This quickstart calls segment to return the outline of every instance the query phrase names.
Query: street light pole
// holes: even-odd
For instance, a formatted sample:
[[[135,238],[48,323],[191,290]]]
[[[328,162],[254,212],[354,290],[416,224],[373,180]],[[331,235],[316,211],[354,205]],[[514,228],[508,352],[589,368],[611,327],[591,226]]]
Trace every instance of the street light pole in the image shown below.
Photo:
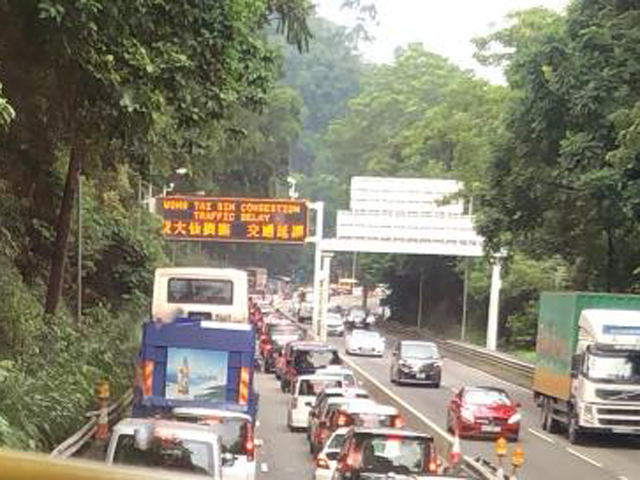
[[[77,321],[80,322],[82,317],[82,274],[83,244],[83,234],[82,211],[82,180],[81,169],[78,173],[77,202],[77,226],[78,230],[77,237]]]

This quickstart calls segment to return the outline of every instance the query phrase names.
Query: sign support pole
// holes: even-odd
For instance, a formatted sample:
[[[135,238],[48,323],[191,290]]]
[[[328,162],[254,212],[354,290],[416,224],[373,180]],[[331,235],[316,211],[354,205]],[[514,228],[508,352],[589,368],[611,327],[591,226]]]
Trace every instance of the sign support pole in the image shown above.
[[[313,286],[313,301],[312,328],[313,336],[317,339],[321,337],[320,324],[320,307],[321,303],[320,298],[321,293],[320,288],[321,284],[322,254],[322,247],[324,216],[324,202],[314,202],[309,204],[309,208],[315,210],[316,213],[315,218],[316,222],[314,238],[309,240],[315,241],[314,269]]]
[[[501,256],[497,256],[492,259],[492,276],[490,296],[486,341],[486,348],[490,350],[495,351],[497,347],[499,324],[499,303],[501,283]]]
[[[327,252],[322,252],[322,266],[321,285],[321,289],[319,293],[321,302],[319,312],[319,322],[320,340],[324,342],[327,340],[327,326],[326,322],[330,291],[330,274],[331,258],[333,257],[333,253]]]

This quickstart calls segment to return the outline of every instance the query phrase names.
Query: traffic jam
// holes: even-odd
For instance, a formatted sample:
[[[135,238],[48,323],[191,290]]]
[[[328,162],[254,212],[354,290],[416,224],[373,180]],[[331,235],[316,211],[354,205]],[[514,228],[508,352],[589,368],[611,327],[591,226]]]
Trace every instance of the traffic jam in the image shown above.
[[[442,379],[442,358],[434,342],[403,339],[392,344],[375,328],[381,317],[356,307],[346,309],[338,305],[330,305],[326,331],[334,338],[344,337],[344,343],[316,341],[309,333],[308,308],[277,295],[251,297],[246,270],[172,266],[155,270],[152,318],[142,326],[131,415],[115,424],[109,437],[103,431],[107,465],[142,467],[219,479],[250,480],[273,477],[259,467],[272,460],[259,452],[265,441],[257,437],[259,431],[269,441],[273,432],[259,430],[260,395],[284,396],[286,432],[306,443],[315,480],[434,478],[473,478],[463,472],[458,441],[447,459],[438,454],[435,437],[408,428],[401,409],[366,390],[364,381],[344,361],[346,355],[370,357],[389,370],[390,383],[439,387]],[[452,398],[447,413],[447,426],[456,436],[518,440],[520,418],[517,406],[504,391],[496,388],[464,387]],[[274,382],[274,393],[258,392],[257,384],[266,381]],[[390,366],[384,363],[390,351]],[[268,408],[265,415],[274,416]]]
[[[408,429],[400,409],[373,398],[353,371],[343,364],[342,354],[382,359],[388,348],[391,354],[390,382],[396,384],[422,385],[434,388],[440,387],[443,363],[436,343],[416,340],[402,340],[388,347],[386,337],[374,329],[379,317],[366,312],[359,307],[345,308],[331,303],[327,315],[327,334],[331,337],[344,337],[344,348],[340,349],[334,342],[319,342],[308,338],[304,305],[280,304],[281,309],[275,309],[271,301],[257,301],[252,304],[250,318],[258,333],[258,357],[262,371],[272,376],[282,394],[287,396],[286,428],[294,435],[304,435],[310,458],[314,463],[314,480],[382,478],[472,478],[463,474],[460,465],[459,442],[446,462],[438,458],[433,438],[425,433]],[[502,389],[485,387],[464,387],[453,396],[446,413],[448,432],[465,438],[518,440],[520,417],[517,404]]]

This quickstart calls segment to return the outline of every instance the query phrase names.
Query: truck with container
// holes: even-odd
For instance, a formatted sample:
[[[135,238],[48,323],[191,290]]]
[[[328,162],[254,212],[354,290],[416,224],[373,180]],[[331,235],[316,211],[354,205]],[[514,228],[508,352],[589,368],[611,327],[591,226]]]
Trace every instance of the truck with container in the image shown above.
[[[225,410],[247,414],[256,420],[258,396],[254,389],[254,371],[256,347],[255,329],[248,321],[247,274],[241,270],[205,268],[163,268],[156,271],[153,296],[152,319],[142,326],[141,346],[138,355],[134,393],[133,415],[137,417],[158,416],[168,417],[174,409],[187,407]]]
[[[544,430],[551,433],[566,429],[571,444],[579,444],[587,433],[628,434],[640,434],[640,295],[569,292],[563,293],[549,293],[541,294],[536,348],[537,356],[533,381],[534,398],[541,411],[541,423]]]

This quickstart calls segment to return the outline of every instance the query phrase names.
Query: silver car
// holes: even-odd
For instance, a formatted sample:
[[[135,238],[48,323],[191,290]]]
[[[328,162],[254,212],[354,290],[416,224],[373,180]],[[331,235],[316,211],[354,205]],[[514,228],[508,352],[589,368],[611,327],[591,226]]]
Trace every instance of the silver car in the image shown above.
[[[377,332],[373,331],[356,329],[346,336],[345,343],[345,347],[346,353],[352,355],[356,354],[361,355],[368,355],[382,357],[384,354],[386,341],[384,337]]]

